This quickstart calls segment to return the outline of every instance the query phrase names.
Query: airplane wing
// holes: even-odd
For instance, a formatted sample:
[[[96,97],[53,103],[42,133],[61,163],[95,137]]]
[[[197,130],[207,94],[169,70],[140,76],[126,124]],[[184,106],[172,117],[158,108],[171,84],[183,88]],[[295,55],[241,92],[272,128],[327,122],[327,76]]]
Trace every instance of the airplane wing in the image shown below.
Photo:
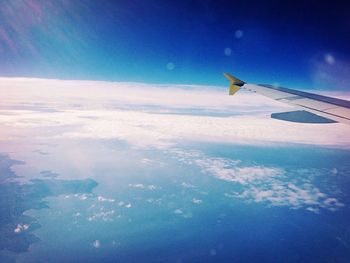
[[[289,121],[307,123],[323,123],[342,122],[350,125],[350,101],[325,96],[301,91],[269,85],[261,84],[250,84],[238,79],[227,73],[223,74],[230,82],[230,90],[229,94],[233,95],[241,88],[260,94],[278,101],[283,102],[296,107],[298,110],[290,112],[280,113],[276,113],[270,114],[272,118]]]

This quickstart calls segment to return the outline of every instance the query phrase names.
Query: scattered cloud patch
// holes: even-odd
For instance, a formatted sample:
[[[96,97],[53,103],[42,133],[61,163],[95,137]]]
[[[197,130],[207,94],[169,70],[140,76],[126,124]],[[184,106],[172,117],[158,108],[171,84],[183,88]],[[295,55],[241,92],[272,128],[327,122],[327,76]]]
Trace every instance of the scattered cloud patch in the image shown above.
[[[184,213],[183,212],[181,209],[175,209],[174,212],[174,214],[180,215]]]
[[[104,196],[98,196],[97,199],[99,202],[115,202],[115,199],[103,197]]]
[[[143,189],[154,190],[158,189],[158,187],[154,185],[146,185],[139,183],[137,184],[129,184],[128,187],[130,188]]]
[[[170,151],[179,161],[190,165],[194,164],[201,169],[203,173],[207,173],[212,175],[219,179],[232,183],[240,189],[224,194],[226,197],[240,199],[250,202],[263,203],[269,206],[287,206],[293,209],[304,209],[317,214],[322,208],[334,212],[345,205],[335,197],[333,193],[327,190],[327,183],[324,183],[324,191],[314,184],[314,178],[323,174],[323,173],[315,171],[311,169],[287,170],[277,167],[253,166],[246,166],[239,160],[234,160],[223,158],[209,157],[199,151],[185,151],[178,149],[174,149]],[[193,203],[200,203],[202,200],[192,199]]]
[[[192,201],[194,204],[199,204],[197,205],[202,204],[203,201],[199,199],[193,198]]]
[[[80,200],[84,200],[88,199],[89,195],[87,194],[75,194],[74,196],[79,198]]]
[[[244,185],[250,184],[252,182],[268,180],[270,178],[277,177],[283,174],[283,170],[278,168],[266,167],[262,166],[242,167],[236,167],[234,163],[231,167],[227,167],[227,165],[230,161],[228,160],[215,158],[216,159],[212,159],[196,160],[196,164],[201,167],[204,171],[212,173],[216,177],[222,180],[238,183]]]
[[[192,218],[193,216],[191,212],[189,211],[183,211],[182,209],[178,208],[179,209],[175,209],[173,212],[173,213],[186,219]]]
[[[75,217],[80,217],[81,215],[81,213],[79,212],[74,213],[72,216]]]
[[[14,230],[15,233],[20,233],[29,229],[29,225],[27,224],[17,224],[16,228]]]
[[[145,200],[147,201],[146,202],[153,204],[160,205],[162,203],[162,199],[160,198],[157,199],[153,198],[149,198]]]
[[[115,214],[115,210],[112,210],[108,211],[103,211],[97,212],[87,218],[88,221],[96,221],[101,220],[106,222],[109,221],[109,222],[113,221],[113,218]]]
[[[149,165],[154,163],[154,161],[150,159],[146,158],[143,158],[141,161],[141,163]]]
[[[64,195],[65,200],[66,199],[75,198],[80,200],[83,201],[88,200],[86,199],[90,198],[94,196],[91,194],[87,194],[83,193],[85,194],[76,194]]]
[[[146,187],[142,184],[129,184],[128,187],[131,188],[136,188],[143,189]]]

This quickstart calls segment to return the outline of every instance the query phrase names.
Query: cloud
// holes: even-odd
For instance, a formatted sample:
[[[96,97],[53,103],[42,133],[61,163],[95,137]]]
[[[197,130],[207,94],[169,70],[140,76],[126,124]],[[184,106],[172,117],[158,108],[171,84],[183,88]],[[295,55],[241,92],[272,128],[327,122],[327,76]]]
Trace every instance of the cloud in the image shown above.
[[[194,204],[202,204],[203,201],[199,199],[193,198],[192,201]]]
[[[140,183],[138,184],[129,184],[128,187],[130,188],[143,189],[154,190],[158,189],[158,187],[154,185],[145,185]]]
[[[75,217],[80,217],[81,215],[81,213],[79,212],[74,213],[72,216]]]
[[[28,137],[32,140],[36,138],[75,138],[116,139],[124,141],[135,147],[170,148],[177,144],[179,140],[226,143],[255,144],[296,143],[342,147],[350,147],[350,126],[342,124],[304,124],[292,123],[271,119],[270,113],[291,110],[289,106],[252,93],[240,92],[235,97],[228,97],[226,89],[219,87],[167,85],[157,85],[134,83],[122,83],[87,81],[71,81],[53,80],[0,78],[0,91],[4,90],[5,109],[0,111],[0,139],[7,140],[11,138],[19,138]],[[55,111],[41,112],[26,110],[10,109],[14,105],[20,105],[29,101],[35,101],[43,106],[55,109]],[[140,161],[146,164],[152,163],[147,159]],[[38,135],[37,128],[45,128]],[[2,114],[3,110],[8,114]]]
[[[0,78],[0,93],[4,94],[0,110],[0,140],[11,141],[24,138],[29,140],[44,139],[116,139],[124,141],[134,148],[166,149],[181,162],[199,167],[203,172],[241,187],[241,191],[226,193],[226,196],[276,206],[288,206],[296,209],[301,208],[315,212],[321,209],[335,210],[344,205],[331,193],[327,193],[321,188],[316,187],[311,179],[304,181],[305,170],[287,170],[276,167],[268,167],[261,165],[245,165],[239,160],[209,157],[198,151],[185,151],[176,148],[179,143],[184,141],[250,144],[282,144],[297,143],[350,148],[350,126],[342,124],[329,124],[317,125],[292,123],[275,120],[269,117],[272,112],[291,110],[289,106],[252,93],[240,92],[234,97],[228,97],[226,88],[201,86],[165,85],[87,81],[72,81],[12,78]],[[153,190],[157,188],[153,185],[135,184],[128,187]],[[335,55],[332,60],[328,57],[327,67],[335,67],[340,62]],[[100,196],[96,199],[101,202],[113,202],[115,200]],[[152,164],[152,160],[143,158],[141,164]],[[121,207],[131,208],[131,203],[119,203]],[[51,111],[35,111],[38,105]],[[79,199],[86,200],[89,195],[76,195]],[[182,187],[190,187],[184,183]],[[332,173],[337,175],[337,169]]]
[[[160,198],[154,199],[156,198],[149,198],[145,200],[147,201],[146,202],[157,205],[160,205],[162,203],[162,199]]]
[[[92,196],[91,194],[74,194],[73,196],[77,198],[78,198],[78,199],[83,201],[88,199],[88,198]],[[71,195],[66,195],[65,198],[69,198],[70,196]]]
[[[192,218],[193,216],[191,212],[190,211],[186,211],[186,212],[179,208],[177,210],[176,208],[173,212],[173,213],[186,219]]]
[[[98,196],[97,199],[99,202],[115,202],[115,199],[103,197],[104,196]]]
[[[141,161],[141,163],[146,164],[150,164],[154,163],[154,161],[150,159],[146,158],[143,158]]]
[[[181,215],[183,214],[183,211],[180,209],[175,209],[174,212],[174,214]]]
[[[286,206],[296,210],[302,208],[311,212],[317,213],[322,209],[335,211],[344,206],[344,204],[336,198],[333,192],[327,194],[326,190],[329,185],[326,181],[321,185],[324,190],[314,185],[314,177],[323,176],[325,174],[317,170],[309,169],[286,170],[278,167],[252,166],[247,166],[239,160],[233,160],[225,158],[208,157],[200,151],[190,150],[173,149],[168,151],[180,162],[190,165],[194,164],[201,169],[203,173],[210,174],[217,178],[234,184],[239,190],[223,194],[229,198],[241,199],[246,201],[266,204],[270,206]],[[192,199],[193,203],[200,204],[202,200]]]
[[[243,167],[236,167],[226,168],[225,166],[227,162],[226,160],[222,160],[218,159],[211,160],[206,159],[204,160],[196,160],[196,163],[205,170],[211,173],[221,180],[229,181],[238,183],[243,184],[248,184],[254,181],[263,181],[273,177],[276,177],[283,174],[283,170],[277,168],[273,168],[261,166]]]
[[[21,231],[25,231],[29,229],[29,225],[27,224],[17,224],[16,229],[15,227],[14,231],[16,234],[23,232]]]
[[[128,187],[132,188],[136,188],[143,189],[146,187],[142,184],[129,184]]]
[[[111,211],[101,211],[93,213],[93,214],[86,219],[89,221],[94,221],[101,220],[106,222],[109,221],[109,222],[113,221],[113,216],[115,215],[115,211],[113,210],[109,210]]]
[[[256,202],[264,202],[268,203],[273,206],[289,206],[294,209],[303,208],[309,211],[317,213],[323,208],[332,211],[334,211],[345,205],[334,197],[330,197],[325,193],[321,192],[319,188],[316,187],[309,184],[305,184],[297,185],[290,183],[288,184],[274,181],[273,184],[277,184],[279,188],[274,188],[272,184],[271,190],[266,187],[257,186],[253,186],[239,194],[234,197],[252,200]]]

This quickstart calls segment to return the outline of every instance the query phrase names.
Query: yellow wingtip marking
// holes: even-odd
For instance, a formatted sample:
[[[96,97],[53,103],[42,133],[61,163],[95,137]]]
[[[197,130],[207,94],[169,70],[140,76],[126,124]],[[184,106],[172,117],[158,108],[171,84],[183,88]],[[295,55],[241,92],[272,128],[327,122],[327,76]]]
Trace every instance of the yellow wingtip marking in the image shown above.
[[[229,95],[233,95],[246,83],[240,80],[241,79],[236,78],[228,73],[224,73],[224,75],[230,82]]]
[[[235,77],[228,73],[224,73],[224,75],[231,83],[235,85],[242,86],[246,83],[245,82]]]
[[[235,85],[231,85],[229,89],[229,95],[232,96],[240,89],[240,86]]]

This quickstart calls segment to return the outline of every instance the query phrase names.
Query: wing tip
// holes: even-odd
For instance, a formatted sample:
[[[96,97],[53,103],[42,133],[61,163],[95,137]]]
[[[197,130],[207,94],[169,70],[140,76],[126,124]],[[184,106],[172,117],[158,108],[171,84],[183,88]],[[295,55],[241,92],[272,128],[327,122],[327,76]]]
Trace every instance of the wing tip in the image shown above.
[[[245,83],[245,82],[237,78],[226,72],[224,72],[223,75],[229,80],[232,85],[234,85],[242,87]]]

